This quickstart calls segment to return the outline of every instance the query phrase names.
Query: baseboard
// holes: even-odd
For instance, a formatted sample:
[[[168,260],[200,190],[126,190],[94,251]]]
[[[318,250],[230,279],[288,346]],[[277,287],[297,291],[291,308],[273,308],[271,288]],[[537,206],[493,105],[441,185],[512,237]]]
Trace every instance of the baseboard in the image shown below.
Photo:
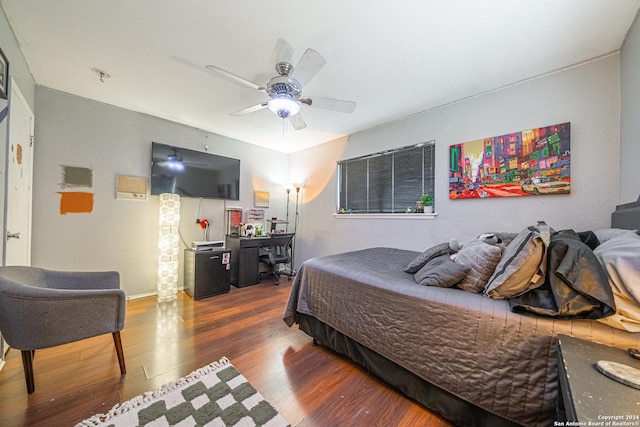
[[[129,300],[143,298],[151,296],[157,295],[157,292],[150,292],[148,293],[143,293],[130,296],[131,295],[127,295],[126,299]]]
[[[143,298],[153,296],[157,296],[157,291],[153,292],[151,292],[138,294],[130,296],[129,295],[125,298],[128,300]],[[178,289],[178,293],[184,292],[184,290],[182,289]]]

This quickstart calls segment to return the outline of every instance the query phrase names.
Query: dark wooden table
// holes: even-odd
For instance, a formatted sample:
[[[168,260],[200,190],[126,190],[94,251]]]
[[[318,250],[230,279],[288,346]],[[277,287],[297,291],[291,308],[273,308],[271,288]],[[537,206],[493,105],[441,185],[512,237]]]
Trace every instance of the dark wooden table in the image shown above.
[[[563,335],[559,335],[558,353],[559,377],[559,414],[564,410],[567,421],[584,423],[593,422],[585,425],[617,425],[640,426],[640,390],[620,383],[600,373],[595,366],[598,361],[605,360],[617,362],[640,369],[640,361],[629,356],[626,349],[620,349],[597,344],[592,342]],[[558,422],[557,425],[579,425],[574,424]]]

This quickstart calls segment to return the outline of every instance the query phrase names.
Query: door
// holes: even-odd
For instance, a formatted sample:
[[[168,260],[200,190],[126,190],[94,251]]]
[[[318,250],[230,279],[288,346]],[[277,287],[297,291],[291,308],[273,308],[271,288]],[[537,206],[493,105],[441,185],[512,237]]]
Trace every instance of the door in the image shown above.
[[[7,158],[7,176],[5,214],[5,236],[4,265],[30,265],[31,259],[32,191],[33,144],[34,126],[34,115],[15,82],[12,78],[9,102],[9,110]]]
[[[34,115],[19,89],[15,80],[11,79],[11,86],[8,107],[8,139],[6,149],[6,173],[3,234],[1,237],[3,242],[2,265],[31,265],[32,186]],[[7,346],[0,333],[0,370],[3,366]]]

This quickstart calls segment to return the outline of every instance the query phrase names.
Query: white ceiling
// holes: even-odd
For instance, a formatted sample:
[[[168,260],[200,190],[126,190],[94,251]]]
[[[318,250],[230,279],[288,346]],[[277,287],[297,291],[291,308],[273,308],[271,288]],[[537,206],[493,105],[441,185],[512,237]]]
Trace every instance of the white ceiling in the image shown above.
[[[95,100],[163,118],[283,152],[293,152],[349,134],[619,50],[639,8],[640,0],[291,0],[172,0],[0,0],[37,84]],[[308,128],[297,132],[289,125],[284,132],[282,120],[266,109],[241,117],[231,117],[229,113],[268,99],[265,94],[207,71],[204,66],[210,63],[262,85],[275,75],[274,63],[287,58],[295,65],[307,47],[317,50],[327,63],[303,90],[303,94],[356,101],[358,107],[350,114],[321,110],[303,106],[302,113]],[[103,69],[112,76],[101,83],[93,68]]]

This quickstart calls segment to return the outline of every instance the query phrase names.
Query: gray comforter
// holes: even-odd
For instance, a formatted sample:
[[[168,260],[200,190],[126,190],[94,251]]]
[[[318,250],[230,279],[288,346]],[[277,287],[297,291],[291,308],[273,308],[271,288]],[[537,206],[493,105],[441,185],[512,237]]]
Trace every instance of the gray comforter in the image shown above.
[[[640,346],[640,335],[615,329],[593,320],[559,320],[512,313],[507,300],[494,300],[484,296],[455,289],[421,286],[415,283],[413,275],[403,271],[407,264],[417,256],[417,252],[387,248],[373,248],[364,250],[311,259],[302,265],[293,284],[284,319],[289,326],[295,324],[297,312],[312,316],[433,384],[489,412],[524,425],[539,426],[553,425],[557,395],[556,334],[565,334],[623,348]]]

